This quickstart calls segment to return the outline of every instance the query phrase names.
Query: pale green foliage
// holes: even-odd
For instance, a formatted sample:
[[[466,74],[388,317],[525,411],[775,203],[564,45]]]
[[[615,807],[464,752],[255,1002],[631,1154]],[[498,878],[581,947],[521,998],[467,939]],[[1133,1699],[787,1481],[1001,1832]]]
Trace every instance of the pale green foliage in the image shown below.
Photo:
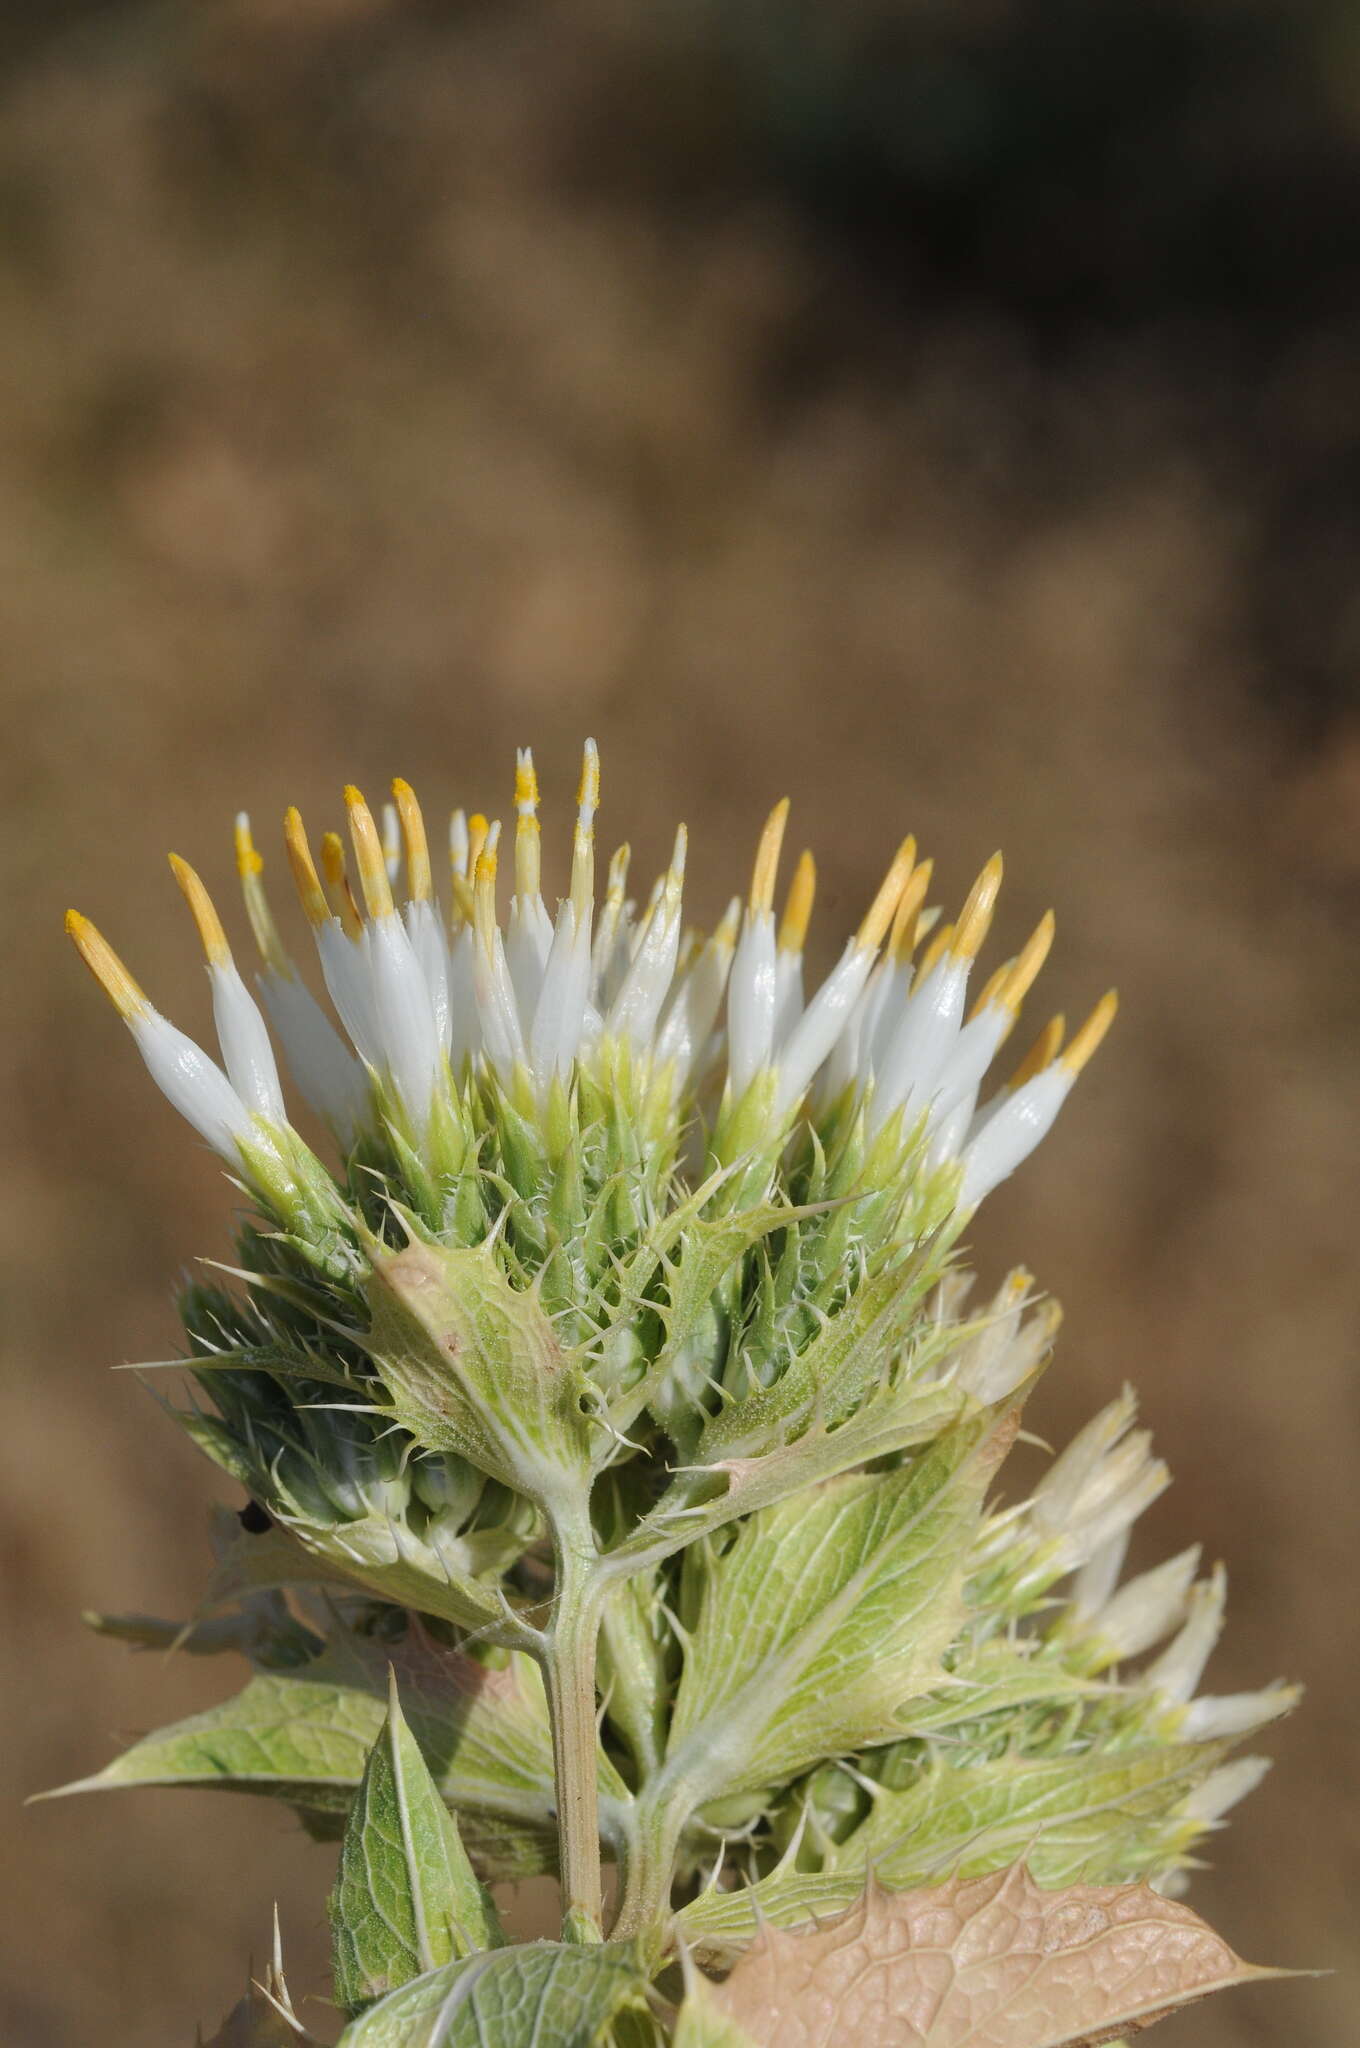
[[[501,1929],[492,1901],[473,1873],[454,1820],[401,1713],[394,1676],[386,1720],[371,1751],[347,1821],[331,1908],[336,1998],[343,2007],[353,2011],[406,1981],[444,1964],[501,1944]]]
[[[711,1968],[748,1952],[759,1926],[796,1928],[856,1906],[870,1873],[896,1891],[990,1878],[1023,1858],[1047,1887],[1174,1879],[1219,1809],[1208,1782],[1225,1753],[1135,1658],[1112,1670],[1071,1578],[1099,1549],[1121,1488],[1153,1485],[1138,1441],[1070,1481],[1082,1511],[987,1502],[1052,1330],[999,1303],[968,1317],[954,1268],[957,1172],[928,1168],[920,1133],[891,1118],[873,1141],[848,1098],[800,1126],[772,1121],[768,1076],[711,1119],[708,1157],[690,1162],[669,1084],[616,1048],[545,1092],[466,1071],[418,1152],[396,1109],[332,1187],[241,1229],[241,1288],[191,1287],[182,1305],[199,1405],[179,1417],[196,1442],[245,1487],[254,1505],[219,1548],[203,1609],[183,1629],[137,1616],[98,1624],[130,1640],[244,1654],[253,1674],[233,1699],[139,1742],[85,1785],[175,1784],[259,1792],[287,1803],[318,1836],[344,1837],[333,1915],[346,2048],[653,2048],[765,2048],[768,2038],[693,1978],[686,1998],[675,1974],[679,1946]],[[563,1879],[565,1942],[503,1949],[482,1882],[552,1872]],[[599,1859],[618,1866],[617,1920],[601,1919]]]
[[[341,2048],[486,2048],[492,2043],[539,2044],[539,2048],[597,2048],[621,2014],[645,2009],[647,1980],[635,1951],[625,1947],[577,1947],[535,1942],[484,1954],[448,1965],[390,1994],[347,2028]]]

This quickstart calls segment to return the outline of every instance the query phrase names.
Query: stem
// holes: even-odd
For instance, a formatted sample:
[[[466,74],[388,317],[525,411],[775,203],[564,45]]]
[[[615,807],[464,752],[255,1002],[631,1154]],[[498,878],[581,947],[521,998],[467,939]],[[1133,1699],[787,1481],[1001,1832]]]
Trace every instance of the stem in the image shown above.
[[[595,1667],[602,1594],[594,1569],[597,1552],[588,1514],[553,1518],[557,1586],[543,1660],[554,1748],[564,1938],[591,1941],[601,1939],[602,1901],[597,1772],[598,1744]]]
[[[635,1831],[626,1856],[623,1891],[610,1940],[628,1939],[664,1918],[668,1910],[679,1841],[692,1803],[689,1788],[683,1781],[667,1785],[664,1779],[654,1780],[650,1798],[644,1796],[637,1809]]]

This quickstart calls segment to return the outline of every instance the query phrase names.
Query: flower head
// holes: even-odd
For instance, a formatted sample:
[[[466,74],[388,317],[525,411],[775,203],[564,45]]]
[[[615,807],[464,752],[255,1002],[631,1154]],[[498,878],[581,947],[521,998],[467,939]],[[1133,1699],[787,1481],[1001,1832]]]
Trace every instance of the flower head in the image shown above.
[[[489,1079],[541,1126],[554,1093],[584,1075],[673,1126],[698,1129],[700,1155],[723,1161],[780,1145],[803,1113],[820,1122],[861,1116],[869,1139],[888,1131],[898,1152],[924,1142],[930,1165],[956,1171],[958,1208],[968,1213],[1038,1144],[1115,1014],[1108,994],[1064,1049],[1061,1019],[1047,1024],[1016,1071],[984,1097],[988,1075],[1053,942],[1051,912],[967,1007],[968,982],[992,921],[1003,870],[1000,854],[987,861],[954,920],[941,925],[926,901],[933,869],[907,837],[830,972],[807,994],[805,952],[817,886],[813,854],[800,854],[780,914],[775,901],[789,803],[777,804],[759,837],[749,888],[708,932],[684,925],[685,828],[645,901],[627,895],[628,847],[613,855],[598,904],[594,834],[601,787],[595,747],[587,742],[577,796],[568,888],[551,913],[542,894],[538,782],[528,750],[517,760],[510,901],[501,905],[502,823],[454,811],[448,833],[447,903],[441,904],[423,813],[411,784],[398,778],[380,823],[356,787],[344,791],[348,841],[327,831],[317,855],[296,807],[284,819],[284,849],[332,1013],[314,996],[278,928],[248,816],[236,819],[236,861],[259,962],[251,994],[203,881],[182,858],[170,860],[199,932],[212,989],[220,1065],[157,1012],[89,921],[72,911],[67,930],[126,1021],[158,1086],[230,1165],[258,1183],[262,1161],[298,1155],[274,1052],[277,1040],[298,1095],[326,1122],[343,1151],[392,1133],[433,1173],[446,1161],[448,1124],[463,1117],[468,1088]],[[265,1193],[286,1200],[286,1175],[276,1163],[267,1169]]]

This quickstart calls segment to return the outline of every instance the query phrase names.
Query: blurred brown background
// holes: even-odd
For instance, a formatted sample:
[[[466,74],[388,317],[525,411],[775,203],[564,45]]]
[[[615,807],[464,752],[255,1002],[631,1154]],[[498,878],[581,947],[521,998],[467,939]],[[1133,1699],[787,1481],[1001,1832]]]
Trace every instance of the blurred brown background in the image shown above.
[[[133,1656],[82,1633],[81,1606],[186,1613],[205,1567],[204,1504],[226,1492],[115,1363],[169,1353],[174,1272],[226,1243],[229,1191],[159,1099],[60,936],[68,899],[98,919],[161,1004],[202,1032],[207,995],[163,850],[190,856],[230,900],[230,815],[248,804],[270,857],[286,800],[333,819],[341,783],[412,776],[429,803],[505,804],[516,742],[531,741],[562,834],[582,734],[602,743],[606,837],[630,835],[648,873],[679,813],[696,829],[693,904],[710,915],[741,876],[764,808],[786,790],[823,866],[822,945],[838,944],[901,830],[917,831],[954,899],[997,843],[1010,855],[1002,944],[1055,902],[1061,935],[1047,994],[1072,1012],[1117,979],[1126,1005],[1117,1033],[1042,1155],[990,1205],[976,1236],[986,1275],[1023,1256],[1069,1308],[1037,1423],[1057,1437],[1131,1377],[1179,1482],[1149,1519],[1149,1558],[1198,1538],[1232,1565],[1231,1627],[1210,1675],[1219,1691],[1297,1675],[1311,1691],[1193,1898],[1249,1956],[1338,1974],[1250,1992],[1167,2023],[1168,2044],[1341,2043],[1354,2008],[1355,1772],[1356,921],[1360,618],[1360,21],[1350,4],[929,0],[677,0],[655,11],[584,1],[223,0],[203,6],[46,1],[0,22],[0,662],[5,706],[6,1426],[0,1443],[6,1658],[5,2048],[178,2048],[234,1998],[278,1896],[297,1990],[321,1983],[330,1858],[266,1805],[156,1792],[18,1811],[22,1795],[98,1767],[126,1735],[218,1696],[234,1668]]]

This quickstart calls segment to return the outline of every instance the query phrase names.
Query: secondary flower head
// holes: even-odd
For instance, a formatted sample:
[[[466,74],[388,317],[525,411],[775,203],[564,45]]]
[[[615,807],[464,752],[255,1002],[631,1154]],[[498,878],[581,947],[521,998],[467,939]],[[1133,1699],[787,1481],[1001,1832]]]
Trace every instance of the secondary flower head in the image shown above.
[[[70,912],[67,929],[130,1028],[156,1083],[219,1154],[277,1201],[301,1146],[291,1130],[273,1046],[279,1044],[297,1094],[327,1123],[343,1151],[397,1134],[407,1154],[437,1174],[471,1089],[490,1079],[523,1115],[543,1126],[555,1096],[585,1075],[640,1114],[645,1127],[698,1130],[700,1153],[721,1162],[781,1144],[804,1114],[820,1125],[860,1117],[866,1134],[955,1172],[956,1207],[967,1214],[1041,1141],[1115,1014],[1111,992],[1065,1046],[1062,1018],[1047,1023],[1015,1070],[988,1089],[988,1078],[1053,942],[1052,914],[990,975],[969,1010],[969,982],[991,924],[1003,873],[1000,854],[987,861],[954,920],[941,924],[927,901],[933,867],[906,838],[829,973],[808,992],[805,955],[816,891],[815,859],[801,853],[778,913],[778,881],[789,803],[776,804],[759,837],[749,887],[708,932],[684,924],[686,831],[678,829],[669,863],[643,899],[628,895],[629,848],[613,854],[598,901],[594,834],[601,784],[595,746],[587,742],[578,788],[567,888],[551,912],[542,892],[538,782],[528,750],[517,759],[512,854],[505,859],[501,821],[452,813],[443,902],[422,809],[410,784],[398,778],[380,820],[354,786],[344,792],[347,834],[324,833],[317,852],[295,807],[284,818],[286,861],[311,935],[330,1013],[312,992],[277,924],[248,816],[236,819],[235,855],[259,964],[251,994],[202,879],[176,854],[170,863],[197,925],[211,983],[220,1065],[159,1014],[88,919]]]

